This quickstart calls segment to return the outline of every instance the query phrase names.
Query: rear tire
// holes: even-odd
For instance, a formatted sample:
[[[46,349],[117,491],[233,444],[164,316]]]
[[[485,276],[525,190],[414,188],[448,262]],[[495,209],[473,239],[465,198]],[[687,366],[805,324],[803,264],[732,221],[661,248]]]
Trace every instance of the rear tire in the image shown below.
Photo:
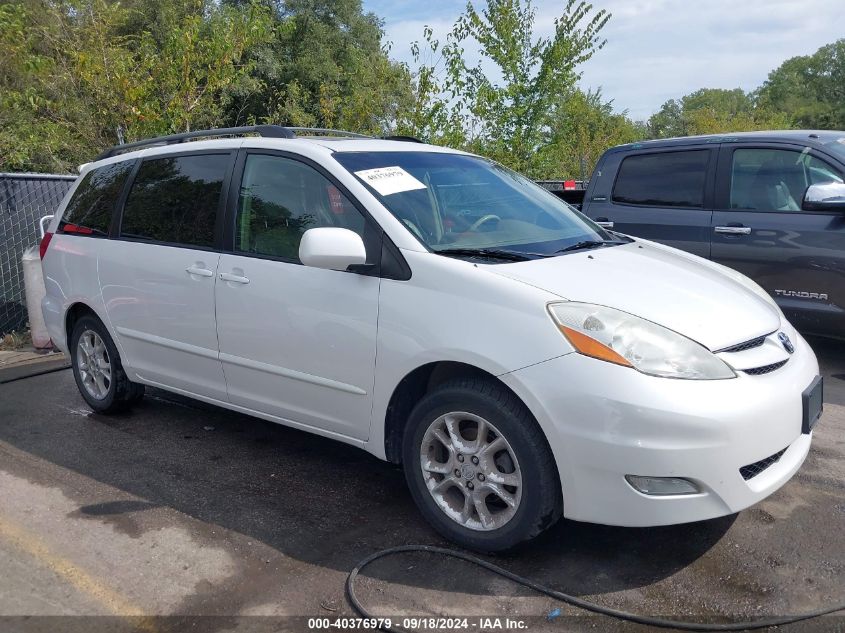
[[[107,414],[124,410],[141,399],[144,394],[144,386],[130,381],[123,369],[120,357],[115,345],[107,330],[100,320],[90,314],[82,317],[75,323],[70,341],[70,351],[73,374],[80,392],[86,402],[95,412]]]
[[[534,418],[522,402],[503,386],[492,380],[471,378],[446,382],[424,396],[412,411],[403,437],[403,467],[412,496],[427,521],[446,538],[466,548],[487,552],[507,550],[534,537],[557,521],[562,513],[562,494],[554,459],[545,437]]]

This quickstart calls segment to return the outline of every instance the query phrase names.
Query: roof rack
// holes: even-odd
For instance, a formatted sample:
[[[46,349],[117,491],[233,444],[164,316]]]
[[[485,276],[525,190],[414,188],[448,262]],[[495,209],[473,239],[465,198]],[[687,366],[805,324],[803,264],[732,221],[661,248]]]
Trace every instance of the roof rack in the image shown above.
[[[406,135],[392,135],[388,136],[380,137],[384,140],[401,141],[406,142],[423,143],[425,142],[415,137],[410,136]]]
[[[337,137],[360,138],[364,139],[373,137],[366,135],[343,130],[328,128],[296,127],[288,127],[285,129],[292,131],[295,136],[299,133],[308,133],[317,136],[321,135],[328,136]]]
[[[262,137],[271,138],[283,138],[290,139],[297,138],[297,133],[306,133],[314,135],[355,138],[374,138],[362,134],[341,130],[326,128],[292,127],[266,124],[260,125],[200,130],[157,137],[114,146],[98,155],[94,160],[97,161],[118,155],[125,152],[144,148],[181,143],[194,139],[227,136],[241,136],[249,134],[256,134]],[[418,139],[408,136],[385,136],[383,140],[407,141],[422,143]]]
[[[181,143],[192,139],[223,136],[239,136],[249,134],[257,134],[262,137],[275,138],[295,138],[296,134],[289,128],[277,125],[257,125],[249,126],[200,130],[146,139],[130,143],[114,146],[98,155],[95,160],[102,160],[125,152],[148,147]]]

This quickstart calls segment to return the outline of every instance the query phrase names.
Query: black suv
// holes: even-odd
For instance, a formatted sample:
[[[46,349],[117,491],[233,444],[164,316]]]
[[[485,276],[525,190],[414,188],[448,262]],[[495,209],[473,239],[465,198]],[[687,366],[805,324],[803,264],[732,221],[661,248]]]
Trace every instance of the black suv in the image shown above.
[[[582,211],[605,228],[661,242],[730,266],[755,280],[776,299],[786,315],[801,331],[845,339],[845,131],[784,131],[742,133],[649,141],[613,147],[600,158],[586,191]]]

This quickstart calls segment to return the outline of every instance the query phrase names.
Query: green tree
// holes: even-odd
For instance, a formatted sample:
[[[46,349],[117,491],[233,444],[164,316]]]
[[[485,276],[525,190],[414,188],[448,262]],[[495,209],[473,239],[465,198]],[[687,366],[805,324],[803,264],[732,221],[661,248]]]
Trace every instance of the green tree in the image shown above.
[[[142,80],[138,96],[140,102],[133,112],[138,117],[130,131],[131,137],[141,137],[164,131],[177,131],[213,127],[222,122],[229,95],[229,90],[248,77],[253,65],[245,57],[250,48],[269,40],[272,35],[272,25],[267,10],[259,4],[250,4],[237,8],[225,5],[211,4],[200,12],[184,16],[178,26],[164,31],[159,42],[151,32],[144,32],[139,39],[138,54],[139,70]]]
[[[759,91],[761,103],[792,118],[799,128],[845,129],[845,38],[822,47],[812,55],[791,58],[769,74],[768,78]]]
[[[647,123],[648,133],[651,138],[668,138],[680,136],[684,136],[688,134],[683,113],[683,105],[681,100],[670,99],[661,106],[660,110],[651,116]]]
[[[425,26],[423,32],[424,47],[418,42],[412,42],[411,50],[416,68],[413,80],[413,97],[410,107],[399,115],[398,133],[411,135],[435,144],[462,148],[467,142],[468,129],[467,101],[461,90],[462,83],[461,75],[464,65],[460,62],[463,52],[456,43],[449,38],[444,46],[436,39],[430,26]]]
[[[647,138],[645,126],[632,122],[625,112],[614,112],[612,101],[603,100],[600,90],[592,91],[575,90],[567,96],[559,108],[555,109],[555,119],[551,124],[551,140],[539,150],[535,169],[538,177],[553,179],[558,178],[588,178],[602,153],[611,146],[633,142]]]
[[[760,103],[755,93],[747,93],[738,88],[733,90],[719,89],[701,89],[677,100],[669,100],[647,121],[648,135],[653,138],[664,138],[693,135],[757,130],[764,129],[781,129],[791,127],[791,121],[788,116]]]
[[[4,62],[0,65],[0,169],[7,171],[27,169],[31,156],[37,164],[48,164],[55,161],[53,156],[66,141],[64,131],[60,129],[54,129],[48,119],[37,116],[46,104],[39,80],[52,72],[54,65],[43,44],[34,32],[28,19],[29,13],[23,4],[0,3],[0,54]]]
[[[271,122],[298,126],[337,127],[366,133],[383,134],[393,130],[399,113],[411,105],[411,84],[408,69],[400,63],[390,60],[387,49],[382,46],[383,24],[375,14],[362,12],[361,0],[289,0],[278,7],[274,40],[252,50],[251,57],[255,62],[254,83],[233,89],[229,117],[235,124],[253,121]]]
[[[13,56],[13,62],[0,77],[0,169],[66,171],[89,159],[104,147],[125,140],[188,129],[201,125],[218,123],[227,89],[251,71],[244,59],[245,51],[270,35],[271,25],[267,9],[254,3],[237,9],[212,3],[191,5],[180,19],[160,28],[156,37],[153,30],[133,31],[138,11],[104,0],[25,0],[0,5],[0,56]]]
[[[554,34],[549,38],[535,38],[532,33],[537,13],[530,0],[489,0],[486,7],[479,12],[470,1],[443,43],[436,39],[429,28],[424,34],[424,43],[429,52],[437,55],[436,62],[421,67],[416,76],[416,108],[410,122],[411,131],[436,142],[444,139],[461,140],[467,148],[492,157],[516,169],[532,175],[538,172],[536,157],[538,150],[550,141],[552,121],[579,78],[578,66],[590,58],[606,42],[598,35],[611,16],[603,10],[594,13],[592,4],[582,0],[568,0],[562,15],[554,21]],[[474,66],[467,65],[463,46],[473,40],[478,46],[481,60]]]

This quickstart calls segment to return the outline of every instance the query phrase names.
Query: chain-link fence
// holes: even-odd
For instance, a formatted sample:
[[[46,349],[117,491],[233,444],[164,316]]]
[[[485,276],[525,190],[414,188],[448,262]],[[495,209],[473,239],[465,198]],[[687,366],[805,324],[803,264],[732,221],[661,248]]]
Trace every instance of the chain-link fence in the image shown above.
[[[0,173],[0,335],[23,327],[27,321],[27,316],[21,259],[25,249],[39,242],[38,222],[41,217],[53,213],[75,180],[74,176],[43,174],[16,174]]]

